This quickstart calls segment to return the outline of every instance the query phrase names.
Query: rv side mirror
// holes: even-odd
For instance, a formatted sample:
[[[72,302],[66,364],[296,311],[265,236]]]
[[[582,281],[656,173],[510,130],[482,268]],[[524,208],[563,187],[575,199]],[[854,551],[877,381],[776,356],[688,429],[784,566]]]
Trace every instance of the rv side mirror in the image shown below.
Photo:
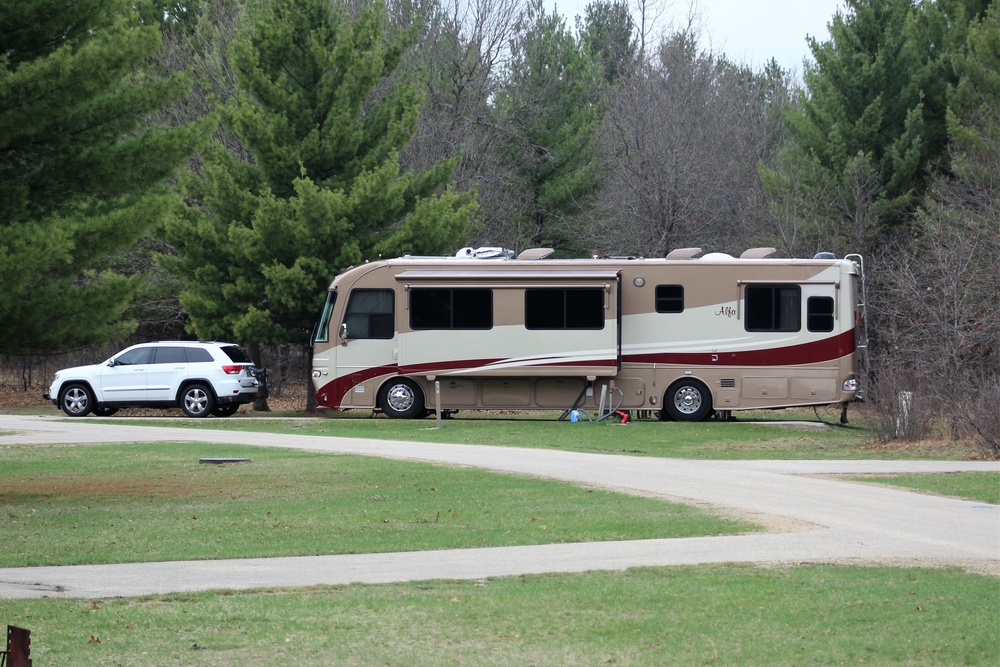
[[[348,330],[348,326],[345,321],[341,326],[340,331],[340,338],[345,344],[349,335]]]

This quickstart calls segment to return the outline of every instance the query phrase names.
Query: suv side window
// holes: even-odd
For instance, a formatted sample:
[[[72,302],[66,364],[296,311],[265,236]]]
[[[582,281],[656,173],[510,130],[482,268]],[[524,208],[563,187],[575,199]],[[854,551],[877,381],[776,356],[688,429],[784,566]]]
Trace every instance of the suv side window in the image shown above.
[[[183,348],[177,347],[157,347],[153,363],[158,364],[185,363],[186,360]]]
[[[192,363],[205,362],[212,362],[213,360],[210,352],[203,348],[188,347],[183,349],[186,351],[187,361]]]
[[[115,360],[115,365],[140,365],[150,363],[152,358],[153,347],[143,347],[130,350],[118,356]]]

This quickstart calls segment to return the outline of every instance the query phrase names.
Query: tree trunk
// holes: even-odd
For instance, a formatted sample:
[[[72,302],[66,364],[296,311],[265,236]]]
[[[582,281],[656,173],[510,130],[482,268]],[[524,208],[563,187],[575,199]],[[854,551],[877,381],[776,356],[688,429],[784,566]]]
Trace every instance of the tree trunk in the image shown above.
[[[260,343],[253,342],[246,345],[248,351],[253,362],[259,371],[264,370],[263,379],[266,383],[266,368],[263,362],[263,351]],[[265,385],[253,403],[253,411],[260,412],[271,412],[267,400],[268,393]]]
[[[312,372],[313,346],[307,343],[304,350],[307,363],[305,366],[306,376],[306,412],[315,412],[318,404],[312,382]]]

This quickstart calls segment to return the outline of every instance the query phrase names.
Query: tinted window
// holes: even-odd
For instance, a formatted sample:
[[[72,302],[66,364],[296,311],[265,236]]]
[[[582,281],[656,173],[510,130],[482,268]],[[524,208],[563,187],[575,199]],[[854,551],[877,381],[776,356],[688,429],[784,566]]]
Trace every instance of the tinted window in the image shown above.
[[[229,346],[224,346],[220,349],[234,362],[239,363],[252,363],[252,360],[244,349],[234,344]],[[188,361],[213,361],[210,353],[206,350],[198,348],[192,348],[196,351],[202,353],[205,358],[200,358],[196,359],[191,356],[190,352],[191,348],[189,348]]]
[[[155,356],[154,363],[158,364],[179,363],[186,363],[186,358],[184,348],[178,347],[157,347]]]
[[[525,290],[525,326],[529,329],[603,329],[605,320],[604,303],[604,290],[600,288],[540,288]]]
[[[393,290],[369,289],[359,289],[352,292],[349,299],[345,319],[347,326],[347,334],[348,338],[365,339],[390,339],[394,337],[394,294]]]
[[[137,365],[150,363],[152,357],[153,347],[144,347],[128,351],[115,358],[115,365]]]
[[[831,332],[834,328],[834,299],[831,297],[810,297],[807,301],[807,327],[809,331],[820,332]]]
[[[745,329],[749,331],[769,331],[792,332],[800,330],[801,304],[800,290],[798,286],[747,286],[745,291],[746,319]]]
[[[656,312],[663,313],[680,313],[684,311],[684,289],[682,285],[657,285],[655,295],[655,304]]]
[[[410,292],[410,328],[415,330],[424,329],[489,329],[493,327],[492,289],[457,289],[415,288]]]

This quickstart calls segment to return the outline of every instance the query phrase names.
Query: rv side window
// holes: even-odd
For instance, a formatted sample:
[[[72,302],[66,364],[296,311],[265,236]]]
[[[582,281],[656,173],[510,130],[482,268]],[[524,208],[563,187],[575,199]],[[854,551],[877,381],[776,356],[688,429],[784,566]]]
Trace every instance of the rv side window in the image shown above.
[[[525,328],[530,329],[603,329],[605,321],[604,304],[604,290],[600,288],[538,288],[525,290]]]
[[[831,297],[810,297],[807,301],[807,327],[809,331],[816,332],[832,332],[834,329],[834,299]]]
[[[345,323],[347,327],[347,337],[357,339],[390,339],[394,337],[394,290],[380,289],[358,289],[351,292],[345,316]]]
[[[755,285],[746,287],[745,292],[746,316],[745,327],[747,331],[759,331],[794,332],[800,330],[801,296],[799,286],[779,286]]]
[[[337,291],[331,291],[327,293],[326,302],[316,332],[314,342],[329,342],[329,328],[330,320],[336,303]]]
[[[657,313],[680,313],[684,311],[684,289],[682,285],[657,285],[655,293],[655,308]]]
[[[415,288],[410,291],[410,328],[415,330],[426,329],[491,329],[493,325],[492,290],[468,288],[459,289],[437,288]]]

